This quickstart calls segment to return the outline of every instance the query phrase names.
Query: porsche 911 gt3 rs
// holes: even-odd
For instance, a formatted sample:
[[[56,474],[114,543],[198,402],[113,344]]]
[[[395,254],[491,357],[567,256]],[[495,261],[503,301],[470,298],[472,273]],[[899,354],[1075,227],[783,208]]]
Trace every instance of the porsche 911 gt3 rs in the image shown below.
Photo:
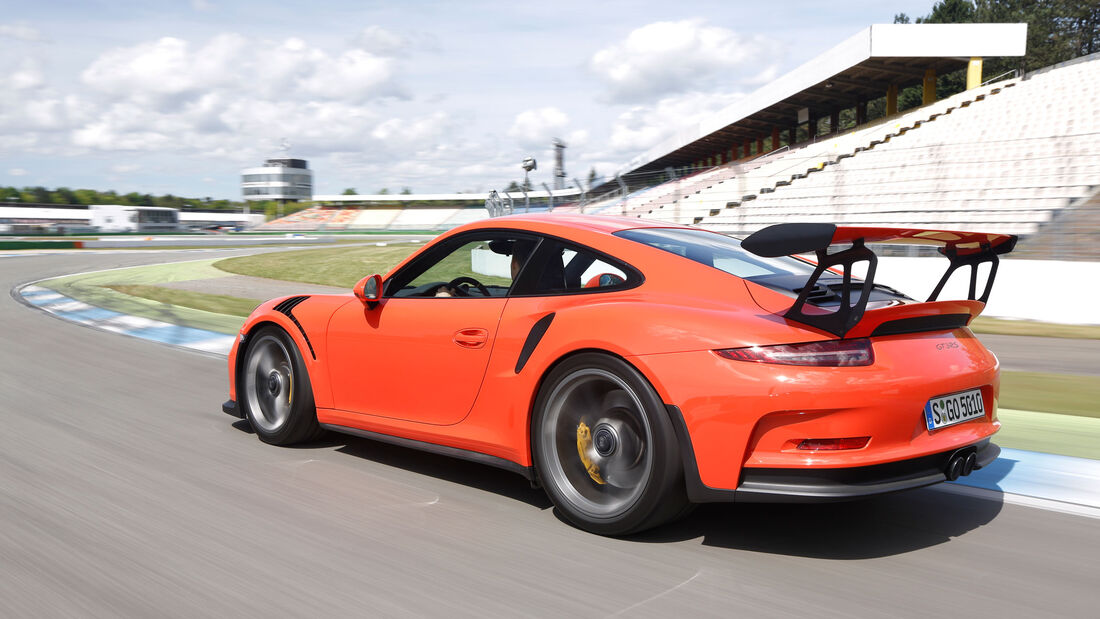
[[[228,359],[230,398],[222,410],[248,420],[261,440],[280,446],[310,440],[328,429],[465,458],[515,471],[543,487],[562,515],[579,528],[619,536],[669,522],[698,502],[841,500],[923,486],[966,475],[996,458],[998,362],[966,326],[988,301],[999,256],[1011,251],[1017,239],[1010,235],[908,229],[848,228],[824,224],[781,224],[740,240],[698,228],[612,217],[532,215],[495,218],[459,227],[429,242],[386,275],[366,276],[348,295],[303,295],[271,300],[257,308],[245,323]],[[934,244],[947,259],[944,277],[928,299],[920,302],[874,281],[876,258],[867,243]],[[957,269],[970,270],[968,299],[938,300],[945,283]],[[851,272],[861,262],[868,267],[862,280]],[[816,261],[794,256],[816,252]]]

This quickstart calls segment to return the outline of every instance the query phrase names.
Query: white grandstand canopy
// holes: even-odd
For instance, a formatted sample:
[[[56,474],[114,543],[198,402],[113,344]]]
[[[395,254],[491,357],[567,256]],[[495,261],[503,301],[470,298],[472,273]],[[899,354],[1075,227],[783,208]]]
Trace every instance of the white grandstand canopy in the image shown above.
[[[647,169],[658,170],[669,165],[683,165],[698,153],[718,152],[713,143],[735,144],[751,135],[758,136],[771,126],[796,123],[796,109],[803,107],[822,107],[865,95],[869,92],[885,94],[886,85],[919,82],[926,67],[942,72],[960,68],[972,57],[1023,56],[1026,48],[1027,23],[1013,24],[877,24],[869,27],[824,53],[753,92],[700,123],[682,128],[669,138],[631,160],[616,171],[621,174]]]

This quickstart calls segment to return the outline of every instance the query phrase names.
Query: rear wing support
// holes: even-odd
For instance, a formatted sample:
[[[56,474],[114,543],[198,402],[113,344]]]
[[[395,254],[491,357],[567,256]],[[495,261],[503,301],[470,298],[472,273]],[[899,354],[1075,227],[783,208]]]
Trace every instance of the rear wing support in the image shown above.
[[[877,257],[871,249],[866,248],[863,239],[858,239],[847,249],[829,255],[827,247],[816,250],[817,267],[801,290],[793,306],[783,315],[787,318],[816,327],[841,337],[862,319],[873,285],[873,280],[877,263]],[[805,308],[808,297],[812,293],[819,278],[825,271],[834,267],[843,267],[843,281],[840,294],[841,301],[837,311],[829,313],[806,313]],[[867,271],[855,303],[851,303],[852,283],[852,265],[864,261],[868,262]]]
[[[979,252],[960,256],[957,249],[953,246],[947,246],[939,249],[940,253],[948,257],[951,263],[926,301],[930,302],[935,301],[955,271],[961,267],[970,266],[969,293],[968,300],[980,300],[983,304],[987,302],[996,276],[999,264],[999,258],[997,254],[989,244],[982,244]],[[981,297],[976,296],[978,270],[980,265],[986,262],[990,263],[990,269]]]
[[[935,301],[955,271],[966,266],[971,267],[968,299],[987,303],[997,273],[1000,255],[1012,251],[1018,238],[1014,235],[899,228],[839,227],[832,224],[791,223],[773,225],[752,234],[741,243],[743,248],[761,257],[774,257],[812,252],[816,253],[818,264],[791,307],[784,313],[784,317],[842,337],[862,320],[874,283],[877,258],[865,243],[887,243],[939,245],[939,252],[951,262],[927,301]],[[835,313],[824,310],[806,312],[807,300],[819,278],[826,270],[838,266],[843,268],[843,281],[840,294],[841,302]],[[852,302],[852,265],[867,260],[868,267],[856,300]],[[981,296],[977,295],[979,266],[988,262],[991,266]],[[851,247],[832,254],[828,253],[829,245],[851,243]]]

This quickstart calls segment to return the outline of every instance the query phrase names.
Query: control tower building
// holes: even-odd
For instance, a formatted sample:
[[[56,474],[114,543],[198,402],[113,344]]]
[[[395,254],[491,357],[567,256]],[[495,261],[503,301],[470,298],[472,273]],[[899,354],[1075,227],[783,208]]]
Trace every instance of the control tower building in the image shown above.
[[[313,182],[312,173],[306,160],[289,158],[266,159],[262,167],[245,168],[242,172],[242,194],[245,201],[271,200],[285,202],[307,201],[311,199]]]

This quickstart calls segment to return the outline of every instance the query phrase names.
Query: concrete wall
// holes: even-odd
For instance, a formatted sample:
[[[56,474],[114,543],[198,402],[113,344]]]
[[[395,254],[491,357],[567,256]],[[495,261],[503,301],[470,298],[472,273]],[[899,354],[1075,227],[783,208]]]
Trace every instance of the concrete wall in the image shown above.
[[[1002,260],[988,305],[983,315],[998,318],[1031,320],[1069,324],[1100,324],[1100,262],[1032,260],[1008,260]],[[919,300],[926,299],[948,265],[947,259],[939,257],[880,257],[875,281],[895,288]],[[959,269],[940,296],[941,299],[967,298],[969,269]],[[980,287],[984,276],[983,270],[978,280]]]

